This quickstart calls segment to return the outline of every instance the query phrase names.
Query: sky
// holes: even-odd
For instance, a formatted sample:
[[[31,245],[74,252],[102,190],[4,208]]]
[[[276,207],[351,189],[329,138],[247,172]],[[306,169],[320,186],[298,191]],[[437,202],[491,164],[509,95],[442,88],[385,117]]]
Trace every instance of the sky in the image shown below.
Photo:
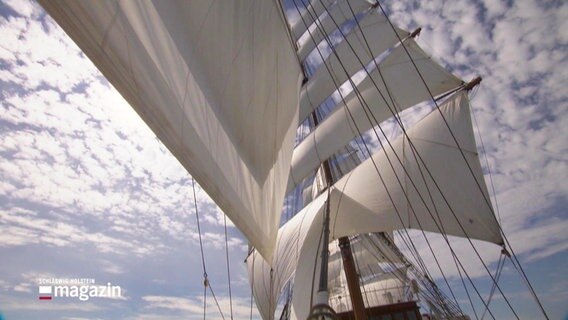
[[[203,273],[190,176],[96,68],[37,3],[24,0],[0,1],[0,319],[197,319],[203,315]],[[551,319],[568,319],[568,213],[568,91],[564,88],[568,83],[568,5],[560,1],[442,1],[434,0],[421,4],[411,1],[384,2],[394,23],[408,30],[422,26],[419,43],[437,60],[464,80],[482,75],[482,85],[472,93],[472,104],[492,176],[502,225]],[[200,188],[196,189],[208,278],[226,317],[229,311],[223,214]],[[98,282],[120,285],[124,293],[121,299],[95,299],[85,302],[68,299],[47,302],[38,300],[37,285],[38,278],[93,278]],[[228,244],[234,319],[249,319],[251,299],[244,261],[247,251],[246,241],[228,220]],[[510,263],[505,266],[501,284],[524,320],[542,318],[518,275]],[[472,277],[486,293],[491,284],[463,241],[455,240],[455,246],[463,251]],[[476,243],[492,269],[499,258],[499,248],[488,244]],[[494,309],[500,319],[513,318],[496,296]],[[454,285],[460,282],[449,258],[443,261]],[[210,294],[207,300],[208,318],[220,318]],[[444,256],[441,239],[431,238]]]

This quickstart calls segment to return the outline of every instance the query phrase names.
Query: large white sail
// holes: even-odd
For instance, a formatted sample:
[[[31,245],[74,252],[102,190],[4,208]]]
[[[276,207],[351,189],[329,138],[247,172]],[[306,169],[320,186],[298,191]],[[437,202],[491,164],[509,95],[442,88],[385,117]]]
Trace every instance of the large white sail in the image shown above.
[[[289,170],[289,166],[298,116],[297,111],[301,69],[285,28],[284,18],[275,1],[250,2],[213,0],[201,1],[47,1],[41,1],[43,6],[90,58],[211,197],[262,254],[270,258],[275,241]]]

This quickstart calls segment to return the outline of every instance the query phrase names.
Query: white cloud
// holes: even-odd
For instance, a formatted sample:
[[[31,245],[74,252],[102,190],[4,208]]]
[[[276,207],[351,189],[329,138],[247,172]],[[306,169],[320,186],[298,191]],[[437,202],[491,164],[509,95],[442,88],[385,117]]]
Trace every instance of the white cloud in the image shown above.
[[[30,301],[29,297],[19,298],[15,298],[11,296],[4,296],[0,295],[0,298],[3,303],[3,310],[10,311],[39,311],[46,312],[55,311],[59,312],[70,311],[74,311],[91,312],[104,310],[104,308],[91,302],[69,302],[59,301],[56,303],[38,303],[36,299]]]
[[[191,297],[157,296],[145,296],[141,298],[148,304],[144,308],[151,309],[155,309],[178,310],[185,311],[196,318],[202,317],[203,311],[203,296]],[[233,297],[232,302],[233,317],[237,319],[242,319],[249,318],[251,312],[250,305],[250,301],[245,298]],[[226,296],[216,296],[220,308],[226,318],[230,318],[230,306],[231,300]],[[210,293],[208,291],[207,305],[208,315],[214,318],[220,318],[219,310]],[[258,317],[258,313],[254,308],[253,313],[254,318]]]
[[[28,283],[22,283],[17,285],[12,289],[17,292],[22,292],[31,293],[32,291],[32,285]],[[36,288],[34,287],[33,287],[34,289]]]
[[[4,292],[7,291],[12,287],[9,282],[0,279],[0,291]]]
[[[9,0],[5,0],[4,3],[9,7],[18,13],[24,16],[30,17],[37,18],[42,11],[38,4],[34,2],[29,1]]]

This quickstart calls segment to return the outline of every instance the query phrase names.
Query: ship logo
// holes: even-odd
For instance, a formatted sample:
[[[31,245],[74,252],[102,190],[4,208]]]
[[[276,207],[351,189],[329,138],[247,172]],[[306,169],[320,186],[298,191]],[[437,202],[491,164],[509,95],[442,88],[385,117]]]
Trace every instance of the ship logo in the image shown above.
[[[39,286],[39,300],[52,300],[52,286]]]

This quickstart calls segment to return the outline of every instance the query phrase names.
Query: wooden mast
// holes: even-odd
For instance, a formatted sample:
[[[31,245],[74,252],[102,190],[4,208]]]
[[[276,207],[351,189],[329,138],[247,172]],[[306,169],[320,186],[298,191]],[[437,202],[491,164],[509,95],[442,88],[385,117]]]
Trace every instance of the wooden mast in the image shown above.
[[[356,320],[360,320],[367,319],[366,312],[360,287],[359,279],[354,261],[349,238],[347,237],[341,237],[339,240],[339,245],[341,252],[343,263],[343,265],[346,277],[351,301],[354,315]]]
[[[353,310],[355,316],[355,320],[363,320],[367,319],[364,303],[360,287],[359,279],[352,252],[349,237],[342,237],[338,239],[342,257],[344,269],[347,280],[348,288]],[[328,159],[322,162],[323,171],[327,186],[329,189],[334,183]],[[320,290],[327,290],[327,260],[324,265],[322,264],[320,275]],[[329,235],[329,204],[328,202],[325,214],[325,231],[325,235]],[[315,110],[312,114],[312,118],[316,127],[320,121],[319,120]],[[324,240],[323,248],[327,253],[327,241]],[[322,263],[324,259],[324,254],[322,252]],[[328,237],[323,238],[328,239]]]

